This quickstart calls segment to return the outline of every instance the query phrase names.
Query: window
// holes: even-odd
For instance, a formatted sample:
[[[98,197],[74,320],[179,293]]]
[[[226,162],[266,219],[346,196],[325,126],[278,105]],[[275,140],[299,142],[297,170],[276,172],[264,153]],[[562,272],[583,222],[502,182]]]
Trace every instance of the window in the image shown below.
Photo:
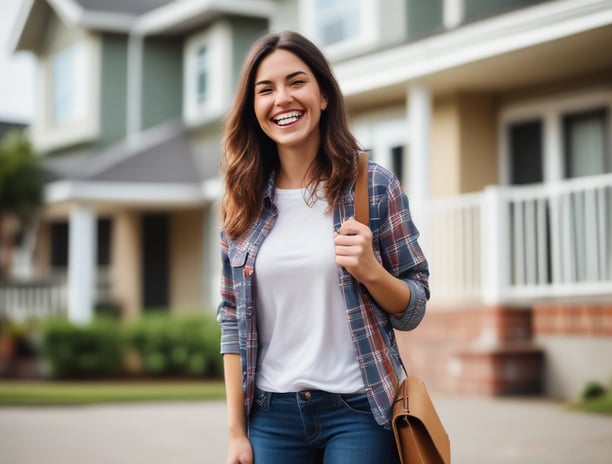
[[[392,170],[400,182],[400,183],[404,183],[403,175],[404,169],[404,146],[395,146],[391,148],[391,152]]]
[[[209,71],[208,60],[208,54],[206,46],[202,46],[197,50],[196,65],[196,91],[198,103],[201,103],[205,101],[207,97],[208,87],[208,75]]]
[[[360,2],[352,0],[315,0],[315,6],[318,19],[316,26],[316,35],[321,45],[326,46],[332,45],[358,36],[360,32]]]
[[[538,120],[515,123],[509,126],[509,141],[511,177],[510,182],[514,185],[537,183],[543,182],[542,138],[542,121]]]
[[[612,162],[609,148],[606,142],[608,122],[608,111],[604,108],[588,111],[566,114],[563,117],[564,156],[565,176],[569,178],[601,174],[612,171]]]
[[[79,120],[85,116],[86,55],[84,46],[81,44],[76,44],[63,50],[53,57],[51,65],[52,105],[52,119],[54,124],[58,126]]]
[[[317,44],[324,48],[328,57],[336,59],[343,55],[362,51],[364,46],[372,45],[376,39],[377,11],[379,3],[372,0],[317,0],[313,1],[301,0],[301,9],[302,27],[313,39]]]
[[[183,53],[184,70],[183,75],[183,116],[186,123],[191,126],[196,126],[220,116],[231,98],[232,43],[231,30],[227,23],[220,23],[208,29],[197,33],[189,37],[185,43]]]

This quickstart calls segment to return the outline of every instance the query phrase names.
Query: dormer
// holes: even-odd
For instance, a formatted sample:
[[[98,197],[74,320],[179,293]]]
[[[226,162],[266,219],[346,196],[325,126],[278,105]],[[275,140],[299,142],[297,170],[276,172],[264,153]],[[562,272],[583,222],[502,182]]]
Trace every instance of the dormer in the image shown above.
[[[200,1],[176,1],[151,11],[138,18],[131,31],[133,37],[141,37],[144,43],[157,39],[168,40],[182,38],[182,67],[176,73],[182,72],[182,119],[187,127],[195,128],[218,122],[224,115],[232,102],[235,86],[245,55],[253,41],[269,30],[269,19],[275,11],[276,2],[269,0],[204,0]]]
[[[169,2],[171,0],[133,1],[109,7],[104,0],[24,0],[12,37],[12,47],[14,51],[29,51],[35,55],[38,66],[34,117],[32,124],[32,139],[36,149],[42,152],[61,151],[79,146],[104,145],[121,139],[126,133],[127,53],[127,35],[136,17],[152,8]]]

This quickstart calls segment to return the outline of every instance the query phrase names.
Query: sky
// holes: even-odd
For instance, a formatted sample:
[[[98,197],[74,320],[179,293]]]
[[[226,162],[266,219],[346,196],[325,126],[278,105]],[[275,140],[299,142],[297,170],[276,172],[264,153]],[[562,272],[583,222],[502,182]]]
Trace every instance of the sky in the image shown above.
[[[0,120],[29,123],[33,116],[35,96],[34,91],[34,60],[28,52],[19,52],[14,55],[10,49],[9,39],[12,34],[18,12],[24,0],[0,0]]]

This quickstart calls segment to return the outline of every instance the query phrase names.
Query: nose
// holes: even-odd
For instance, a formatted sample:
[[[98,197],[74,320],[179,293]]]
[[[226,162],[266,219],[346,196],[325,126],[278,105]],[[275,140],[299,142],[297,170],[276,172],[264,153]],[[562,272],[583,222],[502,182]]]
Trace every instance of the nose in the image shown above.
[[[289,89],[286,87],[282,87],[278,89],[276,97],[276,102],[275,102],[277,106],[282,106],[287,104],[291,102],[293,99]]]

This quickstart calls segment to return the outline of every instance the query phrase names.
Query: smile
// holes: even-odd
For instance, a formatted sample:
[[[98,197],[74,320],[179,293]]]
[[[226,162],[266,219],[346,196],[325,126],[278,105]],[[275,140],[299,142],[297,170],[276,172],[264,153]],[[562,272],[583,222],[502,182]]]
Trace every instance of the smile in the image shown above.
[[[289,125],[296,122],[302,117],[302,113],[295,111],[297,112],[294,112],[286,113],[278,117],[273,119],[274,123],[280,126],[284,126]]]

